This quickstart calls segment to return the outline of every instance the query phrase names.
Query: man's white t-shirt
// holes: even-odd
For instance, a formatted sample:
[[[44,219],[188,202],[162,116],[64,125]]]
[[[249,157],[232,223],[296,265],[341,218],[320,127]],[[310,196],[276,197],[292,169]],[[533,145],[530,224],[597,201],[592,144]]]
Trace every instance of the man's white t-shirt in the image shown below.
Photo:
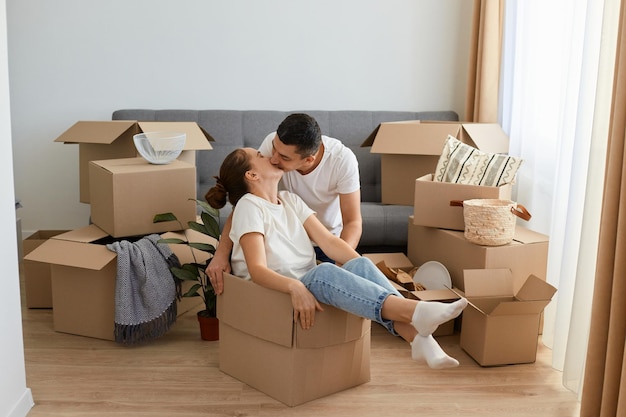
[[[307,218],[315,213],[297,195],[284,191],[279,191],[278,196],[280,204],[275,204],[249,193],[243,196],[238,202],[233,212],[232,225],[229,236],[233,242],[233,249],[231,257],[231,267],[234,275],[250,280],[250,276],[239,240],[245,233],[256,232],[264,235],[265,249],[268,268],[285,276],[299,279],[316,265],[316,256],[310,240],[303,225]]]
[[[327,136],[322,136],[322,141],[324,145],[324,154],[318,166],[310,173],[303,175],[296,171],[284,172],[279,188],[295,193],[316,213],[319,220],[333,234],[339,236],[343,227],[339,198],[339,194],[347,194],[357,191],[360,187],[360,182],[357,158],[351,150],[338,140]],[[260,153],[267,157],[272,157],[272,142],[277,132],[273,132],[266,137],[259,148]]]

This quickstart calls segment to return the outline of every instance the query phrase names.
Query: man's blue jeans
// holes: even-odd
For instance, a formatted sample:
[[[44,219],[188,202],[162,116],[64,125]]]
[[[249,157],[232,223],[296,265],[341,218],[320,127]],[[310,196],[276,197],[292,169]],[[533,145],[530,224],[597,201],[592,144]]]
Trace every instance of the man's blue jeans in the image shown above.
[[[321,263],[305,274],[301,280],[318,301],[379,323],[389,330],[392,334],[397,335],[393,327],[393,322],[382,318],[382,306],[387,297],[391,295],[403,297],[391,284],[388,279],[368,258],[360,257],[346,262],[342,267],[329,263]]]

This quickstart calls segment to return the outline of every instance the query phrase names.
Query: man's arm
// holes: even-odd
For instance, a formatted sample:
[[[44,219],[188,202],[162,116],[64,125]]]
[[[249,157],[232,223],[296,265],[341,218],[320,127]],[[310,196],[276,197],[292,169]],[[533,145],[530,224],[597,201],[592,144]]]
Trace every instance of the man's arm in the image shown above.
[[[341,212],[343,224],[343,228],[340,236],[342,240],[346,241],[353,249],[356,249],[362,234],[362,224],[361,207],[360,203],[361,197],[360,190],[358,190],[348,194],[339,194]]]
[[[233,243],[229,236],[232,223],[232,211],[226,221],[215,253],[206,270],[206,273],[217,295],[223,293],[223,272],[231,273],[230,258],[233,246]]]

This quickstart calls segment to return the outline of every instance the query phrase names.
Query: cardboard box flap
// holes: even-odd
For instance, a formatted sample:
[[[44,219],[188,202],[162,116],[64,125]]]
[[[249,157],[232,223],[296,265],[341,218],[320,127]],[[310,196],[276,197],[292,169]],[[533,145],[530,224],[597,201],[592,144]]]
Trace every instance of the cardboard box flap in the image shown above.
[[[507,301],[499,303],[489,314],[489,316],[502,316],[525,315],[536,315],[540,314],[549,302],[549,300],[525,301],[513,300],[515,301]]]
[[[397,124],[401,123],[402,124],[418,124],[422,122],[418,120],[411,120],[409,121],[389,122],[385,122],[378,125],[370,134],[361,145],[361,147],[371,147],[374,143],[377,136],[380,130],[383,125]]]
[[[485,152],[507,154],[509,150],[509,138],[500,126],[499,124],[491,123],[464,123],[462,133],[458,139]]]
[[[213,149],[209,141],[214,141],[214,138],[200,127],[196,122],[151,122],[141,121],[137,123],[143,132],[151,132],[164,131],[181,132],[186,133],[186,141],[183,150],[209,150]]]
[[[288,347],[292,347],[293,333],[293,312],[290,298],[281,293],[271,290],[230,274],[224,274],[224,293],[218,297],[217,303],[219,320],[232,327],[253,336]],[[242,309],[243,304],[246,308]]]
[[[524,227],[516,227],[513,239],[514,241],[525,244],[538,243],[548,242],[549,238],[547,235],[534,231],[528,229]]]
[[[519,290],[516,296],[519,300],[526,301],[546,300],[550,301],[556,291],[556,288],[534,275],[530,275],[528,278]]]
[[[74,143],[110,144],[119,138],[126,135],[132,140],[132,136],[138,132],[134,121],[78,121],[57,138],[56,137],[55,142]]]
[[[125,158],[90,161],[89,165],[95,165],[107,171],[116,173],[116,175],[129,173],[134,175],[139,172],[168,171],[174,171],[178,170],[182,167],[192,167],[192,165],[180,160],[175,160],[167,164],[152,164],[143,158],[141,157],[135,157],[133,158]]]
[[[109,236],[106,232],[95,225],[93,224],[77,229],[73,230],[54,236],[53,239],[70,241],[83,243],[87,243],[94,242]]]
[[[410,155],[441,155],[446,140],[449,135],[457,135],[459,131],[459,125],[454,123],[448,124],[438,124],[424,123],[420,124],[410,123],[396,123],[386,123],[381,125],[370,151],[372,153]]]
[[[411,292],[417,299],[425,301],[453,301],[459,299],[459,295],[451,290],[447,289],[439,289],[435,290],[411,291]]]
[[[394,253],[375,253],[363,254],[363,256],[369,259],[376,265],[380,262],[384,260],[386,266],[390,268],[399,269],[403,270],[407,272],[411,270],[414,266],[409,259],[404,253],[400,252]]]
[[[463,272],[464,286],[464,290],[466,297],[486,297],[509,296],[514,295],[512,274],[510,270],[505,268],[498,269],[465,269]]]
[[[105,245],[87,244],[80,242],[56,239],[52,238],[41,245],[25,257],[25,259],[53,264],[92,270],[100,270],[107,265],[117,257],[116,253],[107,249]]]

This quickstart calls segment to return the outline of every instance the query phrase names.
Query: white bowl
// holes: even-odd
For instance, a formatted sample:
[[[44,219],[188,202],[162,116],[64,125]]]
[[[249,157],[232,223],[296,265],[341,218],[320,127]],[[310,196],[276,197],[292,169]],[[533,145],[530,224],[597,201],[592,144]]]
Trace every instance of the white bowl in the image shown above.
[[[177,132],[144,132],[146,133],[137,134],[133,136],[135,146],[140,155],[149,162],[153,164],[168,164],[177,158],[182,151],[186,140],[186,134]]]

